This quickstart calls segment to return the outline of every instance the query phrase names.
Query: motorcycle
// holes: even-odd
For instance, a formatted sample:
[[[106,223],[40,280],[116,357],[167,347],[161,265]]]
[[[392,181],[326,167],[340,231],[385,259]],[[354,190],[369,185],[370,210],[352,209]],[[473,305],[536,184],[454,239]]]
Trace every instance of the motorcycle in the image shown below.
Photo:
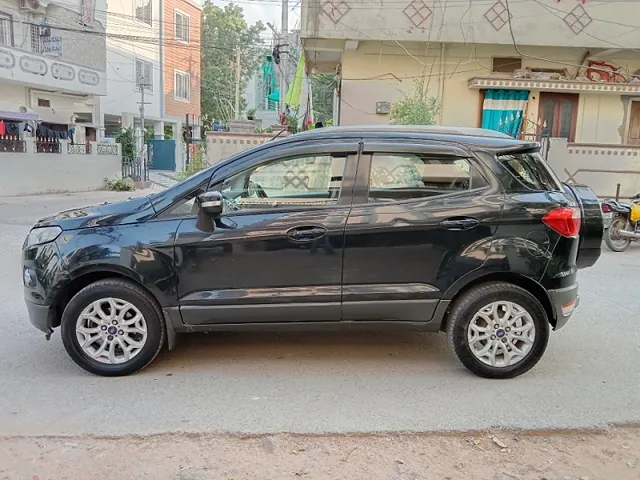
[[[630,245],[632,241],[640,240],[640,192],[631,198],[631,203],[620,202],[612,199],[606,200],[600,204],[603,215],[605,232],[604,237],[605,242],[609,249],[615,252],[624,252]]]

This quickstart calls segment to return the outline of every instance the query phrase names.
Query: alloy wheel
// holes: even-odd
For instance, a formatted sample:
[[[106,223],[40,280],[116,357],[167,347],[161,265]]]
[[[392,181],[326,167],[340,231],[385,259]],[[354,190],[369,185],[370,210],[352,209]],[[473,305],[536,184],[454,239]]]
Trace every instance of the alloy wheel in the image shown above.
[[[535,324],[529,312],[521,306],[513,302],[507,301],[497,301],[485,306],[474,315],[467,329],[467,340],[471,351],[475,358],[486,365],[494,367],[509,367],[517,364],[526,358],[533,347],[536,334]]]
[[[76,337],[79,345],[85,354],[98,362],[108,364],[120,364],[130,360],[140,353],[147,340],[147,325],[144,317],[138,308],[129,302],[116,298],[104,298],[93,302],[84,309],[78,318],[76,324]]]

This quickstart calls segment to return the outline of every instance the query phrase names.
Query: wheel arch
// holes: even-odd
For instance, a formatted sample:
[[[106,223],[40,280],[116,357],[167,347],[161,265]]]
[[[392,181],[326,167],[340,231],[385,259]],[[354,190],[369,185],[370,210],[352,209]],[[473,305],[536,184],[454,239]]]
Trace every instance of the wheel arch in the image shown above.
[[[441,330],[445,330],[449,312],[452,306],[458,298],[473,288],[484,283],[500,281],[510,283],[524,289],[535,297],[541,304],[547,314],[550,325],[555,329],[557,321],[555,311],[550,298],[547,292],[539,283],[532,279],[521,274],[510,272],[495,272],[482,275],[464,277],[457,282],[448,289],[443,296],[443,300],[449,300],[449,306],[442,322]]]
[[[149,288],[140,275],[135,272],[122,267],[118,265],[102,264],[98,264],[81,268],[72,272],[70,280],[58,292],[53,302],[52,323],[52,328],[60,327],[63,312],[70,300],[80,291],[87,286],[98,281],[108,279],[117,279],[128,280],[132,282],[149,293],[161,308],[162,304],[159,297],[156,289]]]

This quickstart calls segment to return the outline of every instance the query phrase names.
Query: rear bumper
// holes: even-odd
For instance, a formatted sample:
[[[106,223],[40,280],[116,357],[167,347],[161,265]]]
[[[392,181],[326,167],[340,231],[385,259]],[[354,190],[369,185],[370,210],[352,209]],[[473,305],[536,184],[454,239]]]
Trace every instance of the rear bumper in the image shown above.
[[[569,320],[571,316],[579,304],[578,283],[564,288],[548,291],[555,312],[556,320],[554,331],[562,328]]]

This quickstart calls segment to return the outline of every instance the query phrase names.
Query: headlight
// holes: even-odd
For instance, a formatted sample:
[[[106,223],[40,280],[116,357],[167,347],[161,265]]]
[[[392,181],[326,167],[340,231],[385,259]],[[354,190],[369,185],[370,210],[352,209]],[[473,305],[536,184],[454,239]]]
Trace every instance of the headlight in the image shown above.
[[[61,227],[54,226],[50,227],[37,228],[32,229],[27,238],[26,243],[26,247],[30,247],[47,243],[54,241],[58,237],[62,231]]]

